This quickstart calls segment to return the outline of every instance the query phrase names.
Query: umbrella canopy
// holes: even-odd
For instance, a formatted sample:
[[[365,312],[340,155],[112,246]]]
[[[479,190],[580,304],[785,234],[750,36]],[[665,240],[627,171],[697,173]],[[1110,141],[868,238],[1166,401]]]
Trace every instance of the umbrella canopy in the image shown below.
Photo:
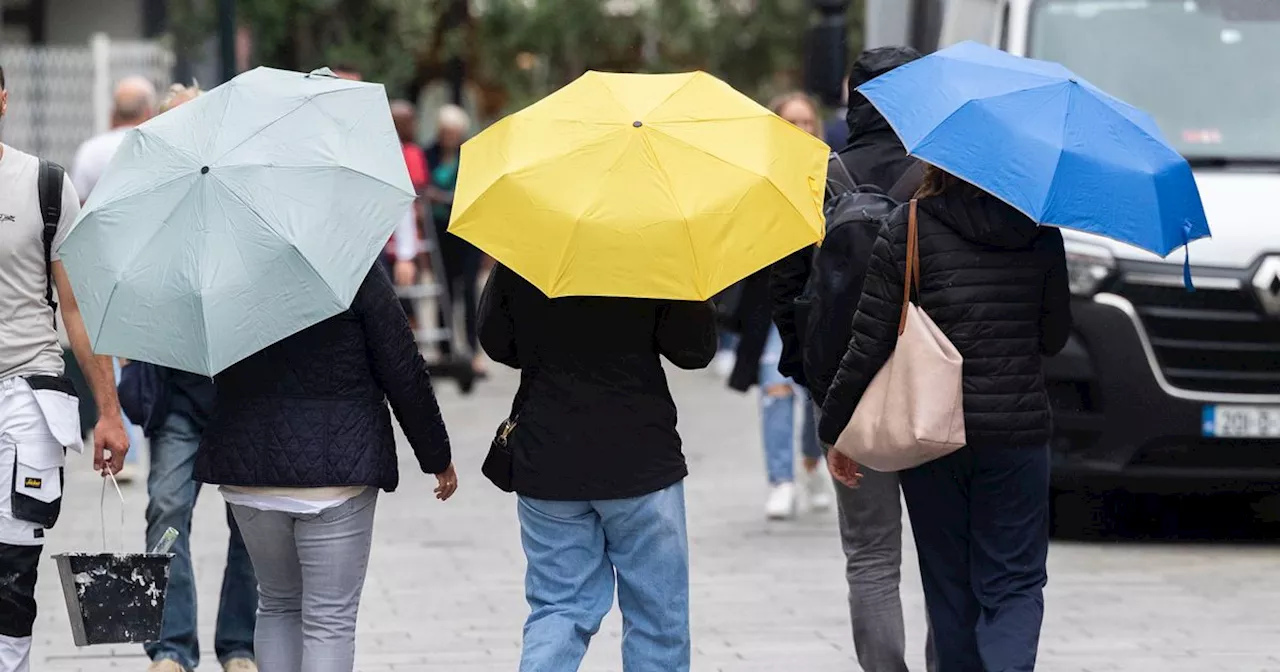
[[[822,143],[706,73],[652,75],[589,73],[538,103],[496,124],[463,145],[449,231],[479,247],[552,297],[576,295],[702,300],[786,255],[822,239],[822,203],[829,149]]]
[[[259,67],[130,131],[58,252],[71,280],[95,352],[155,363],[209,376],[271,344],[347,309],[388,237],[414,198],[383,86],[337,79],[325,70],[307,74]]]
[[[1019,57],[972,42],[964,42],[902,66],[857,88],[892,125],[908,152],[1001,198],[1037,222],[1099,234],[1164,255],[1210,233],[1191,167],[1168,143],[1149,115],[1107,94],[1058,64]]]

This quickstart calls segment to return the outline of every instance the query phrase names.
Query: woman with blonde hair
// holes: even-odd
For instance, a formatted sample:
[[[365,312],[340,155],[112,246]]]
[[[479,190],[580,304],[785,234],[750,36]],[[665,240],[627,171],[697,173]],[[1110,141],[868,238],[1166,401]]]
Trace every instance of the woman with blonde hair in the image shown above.
[[[198,84],[193,80],[192,86],[187,86],[180,83],[175,83],[171,85],[159,107],[159,113],[164,113],[176,107],[197,97],[203,93]]]
[[[765,509],[767,519],[780,520],[794,517],[801,502],[804,508],[823,511],[832,505],[831,486],[823,467],[823,454],[817,442],[809,395],[803,386],[778,371],[784,342],[772,320],[769,286],[770,268],[765,268],[742,281],[740,298],[734,322],[740,330],[734,368],[727,383],[733,389],[746,393],[752,386],[759,386],[763,444],[769,488]],[[810,135],[818,132],[818,111],[816,103],[805,93],[793,92],[776,97],[769,105],[773,112]],[[797,418],[797,398],[801,401],[799,409],[799,437],[805,475],[797,493],[794,462]]]

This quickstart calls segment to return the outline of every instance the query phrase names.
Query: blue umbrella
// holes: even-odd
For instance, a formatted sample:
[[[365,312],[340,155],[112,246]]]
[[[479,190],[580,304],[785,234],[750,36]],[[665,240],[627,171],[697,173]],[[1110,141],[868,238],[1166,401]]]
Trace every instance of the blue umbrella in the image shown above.
[[[1059,64],[1020,57],[972,42],[964,42],[900,67],[857,88],[891,124],[909,153],[997,196],[1039,223],[1094,233],[1137,246],[1165,256],[1174,249],[1211,234],[1190,165],[1166,140],[1149,115],[1107,94]]]

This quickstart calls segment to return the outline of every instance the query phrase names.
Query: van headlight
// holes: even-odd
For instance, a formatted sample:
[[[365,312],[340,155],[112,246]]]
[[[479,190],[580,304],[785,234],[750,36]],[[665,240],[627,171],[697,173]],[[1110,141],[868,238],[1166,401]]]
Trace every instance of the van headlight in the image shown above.
[[[1090,297],[1097,293],[1112,276],[1115,270],[1115,259],[1111,252],[1104,247],[1075,241],[1064,241],[1069,287],[1072,294],[1081,297]]]

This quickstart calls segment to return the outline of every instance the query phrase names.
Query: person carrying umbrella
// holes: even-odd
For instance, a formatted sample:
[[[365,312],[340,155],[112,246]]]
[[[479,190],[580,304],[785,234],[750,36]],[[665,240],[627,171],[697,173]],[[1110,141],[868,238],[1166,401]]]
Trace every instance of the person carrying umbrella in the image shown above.
[[[458,487],[448,438],[426,368],[387,274],[375,264],[388,238],[415,198],[382,86],[338,78],[328,69],[306,74],[259,67],[131,131],[62,247],[74,287],[86,293],[94,346],[119,356],[214,377],[218,395],[195,458],[195,480],[221,487],[251,557],[260,590],[253,652],[261,669],[276,672],[349,672],[354,669],[356,617],[371,547],[377,491],[393,491],[399,483],[392,410],[424,472],[436,475],[436,497],[446,501]]]
[[[1059,65],[1023,59],[973,43],[963,43],[900,67],[858,88],[894,127],[909,152],[929,164],[915,199],[894,211],[879,233],[853,323],[854,335],[823,405],[819,436],[834,445],[897,344],[910,256],[916,262],[916,301],[961,355],[965,447],[900,474],[918,551],[939,672],[1030,671],[1035,668],[1047,577],[1051,411],[1041,360],[1064,349],[1071,331],[1070,295],[1063,237],[1056,224],[1107,235],[1165,253],[1209,232],[1190,169],[1143,113],[1099,91]],[[833,475],[855,482],[857,465],[834,450]]]
[[[685,370],[707,367],[716,351],[715,311],[708,299],[725,287],[819,238],[826,145],[707,75],[612,75],[589,73],[552,96],[496,124],[465,145],[450,229],[499,261],[482,294],[479,313],[479,343],[493,360],[521,370],[520,388],[485,467],[499,487],[518,493],[517,512],[527,564],[525,583],[530,612],[524,630],[521,672],[575,671],[612,603],[615,587],[624,619],[623,666],[627,672],[686,672],[690,669],[689,586],[684,481],[688,472],[662,358]],[[724,138],[758,137],[753,148]]]

